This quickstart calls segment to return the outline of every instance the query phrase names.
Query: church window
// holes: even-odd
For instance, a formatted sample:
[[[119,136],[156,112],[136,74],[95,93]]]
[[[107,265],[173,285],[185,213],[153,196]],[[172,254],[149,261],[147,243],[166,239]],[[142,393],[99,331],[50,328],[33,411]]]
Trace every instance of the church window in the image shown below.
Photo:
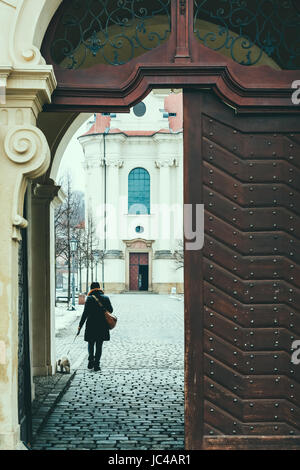
[[[128,179],[128,214],[150,214],[150,177],[149,173],[146,169],[142,168],[134,168],[130,173]]]

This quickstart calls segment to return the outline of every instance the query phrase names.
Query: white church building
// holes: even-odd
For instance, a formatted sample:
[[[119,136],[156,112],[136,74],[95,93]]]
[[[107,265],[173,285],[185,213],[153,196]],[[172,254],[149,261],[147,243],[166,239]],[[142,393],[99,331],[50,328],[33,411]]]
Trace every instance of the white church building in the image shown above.
[[[84,153],[86,220],[91,213],[99,242],[98,248],[104,255],[103,265],[98,270],[98,281],[104,284],[105,293],[117,293],[131,291],[147,291],[157,293],[170,293],[175,287],[177,293],[183,293],[183,269],[176,261],[175,252],[182,251],[183,227],[183,121],[182,94],[163,90],[156,90],[147,96],[143,101],[132,108],[130,114],[97,114],[86,133],[78,138]]]

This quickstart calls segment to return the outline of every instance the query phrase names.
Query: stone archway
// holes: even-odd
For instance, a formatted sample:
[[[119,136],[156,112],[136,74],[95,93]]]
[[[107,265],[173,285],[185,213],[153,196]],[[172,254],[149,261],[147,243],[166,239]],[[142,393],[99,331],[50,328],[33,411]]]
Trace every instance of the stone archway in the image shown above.
[[[44,180],[50,179],[57,183],[57,176],[62,157],[71,138],[77,131],[89,118],[92,115],[88,113],[49,113],[41,112],[39,116],[37,124],[46,137],[51,151],[51,163],[44,177]]]
[[[1,312],[0,335],[0,347],[3,352],[0,362],[0,448],[11,449],[21,445],[17,412],[18,407],[17,390],[17,363],[18,341],[17,337],[18,261],[18,243],[20,239],[20,229],[28,226],[22,212],[26,185],[29,179],[41,178],[44,182],[48,181],[44,177],[50,162],[49,143],[36,125],[37,119],[44,106],[50,104],[52,94],[57,85],[52,66],[46,64],[40,52],[40,47],[47,28],[61,1],[5,0],[0,3],[0,23],[4,38],[0,58],[0,69],[1,87],[5,90],[6,100],[2,104],[0,114],[1,129],[0,138],[1,165],[0,182],[5,194],[1,204],[0,219],[2,230],[0,236],[0,306]],[[69,88],[65,86],[53,98],[53,111],[60,109],[72,113],[81,111],[90,112],[96,105],[98,110],[116,109],[127,111],[130,105],[139,101],[153,86],[181,86],[209,88],[238,113],[255,113],[267,116],[274,111],[283,116],[299,112],[291,101],[291,85],[298,77],[295,71],[274,71],[266,67],[256,69],[243,67],[202,46],[196,47],[194,39],[189,36],[192,20],[192,2],[176,2],[172,0],[172,18],[176,31],[163,53],[155,52],[150,60],[134,62],[132,74],[127,73],[130,68],[113,77],[120,82],[106,82],[103,86],[95,83],[85,83],[86,87]],[[202,446],[197,423],[193,417],[199,411],[194,401],[189,410],[189,448],[198,448]],[[186,305],[189,334],[193,327],[198,327],[197,309],[189,301]],[[190,348],[187,355],[189,366],[186,377],[192,382],[196,365],[193,352]],[[197,255],[189,254],[188,267],[197,266]],[[188,388],[188,397],[193,394],[193,386]],[[188,191],[188,181],[186,181],[187,194],[194,198]],[[167,56],[167,66],[163,61]]]
[[[23,208],[25,191],[29,180],[41,177],[50,165],[50,150],[45,136],[36,126],[36,120],[45,102],[50,102],[51,96],[56,85],[55,77],[51,66],[46,65],[40,54],[40,45],[46,29],[60,1],[48,2],[44,0],[40,2],[17,0],[0,1],[0,20],[2,35],[2,50],[0,59],[1,103],[0,113],[1,133],[0,137],[1,147],[1,175],[0,179],[1,197],[1,219],[0,254],[1,258],[0,277],[0,309],[1,313],[0,332],[1,354],[0,363],[0,449],[22,448],[18,415],[18,261],[19,244],[21,237],[21,229],[26,228],[29,224],[24,218]]]

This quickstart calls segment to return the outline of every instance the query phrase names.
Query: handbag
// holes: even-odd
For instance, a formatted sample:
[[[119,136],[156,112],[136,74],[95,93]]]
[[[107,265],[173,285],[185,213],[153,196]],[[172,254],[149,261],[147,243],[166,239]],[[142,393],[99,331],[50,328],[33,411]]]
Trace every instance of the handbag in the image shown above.
[[[116,325],[117,321],[117,317],[111,313],[106,310],[105,311],[105,316],[109,329],[113,329]],[[96,301],[101,308],[105,308],[104,307],[100,301],[96,296],[92,295],[92,296]]]

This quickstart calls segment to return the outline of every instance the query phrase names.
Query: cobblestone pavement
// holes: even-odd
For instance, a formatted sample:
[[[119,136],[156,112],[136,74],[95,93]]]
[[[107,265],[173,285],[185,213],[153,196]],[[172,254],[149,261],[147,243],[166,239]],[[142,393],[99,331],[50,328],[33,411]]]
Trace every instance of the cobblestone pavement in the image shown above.
[[[57,340],[57,355],[62,354],[71,345],[71,365],[81,363],[69,388],[56,406],[47,423],[38,435],[33,449],[61,450],[74,449],[102,449],[171,450],[184,448],[184,333],[183,302],[165,295],[143,294],[110,295],[118,321],[116,329],[111,332],[111,341],[104,343],[100,373],[86,370],[87,357],[86,344],[83,340],[83,331],[72,345],[78,324],[79,317],[66,329],[60,331]]]
[[[33,378],[35,387],[35,397],[32,406],[32,429],[33,439],[35,438],[39,430],[43,425],[52,411],[53,407],[62,395],[68,386],[70,381],[73,376],[73,372],[71,375],[65,374],[57,373],[53,375],[44,377],[37,376]]]

